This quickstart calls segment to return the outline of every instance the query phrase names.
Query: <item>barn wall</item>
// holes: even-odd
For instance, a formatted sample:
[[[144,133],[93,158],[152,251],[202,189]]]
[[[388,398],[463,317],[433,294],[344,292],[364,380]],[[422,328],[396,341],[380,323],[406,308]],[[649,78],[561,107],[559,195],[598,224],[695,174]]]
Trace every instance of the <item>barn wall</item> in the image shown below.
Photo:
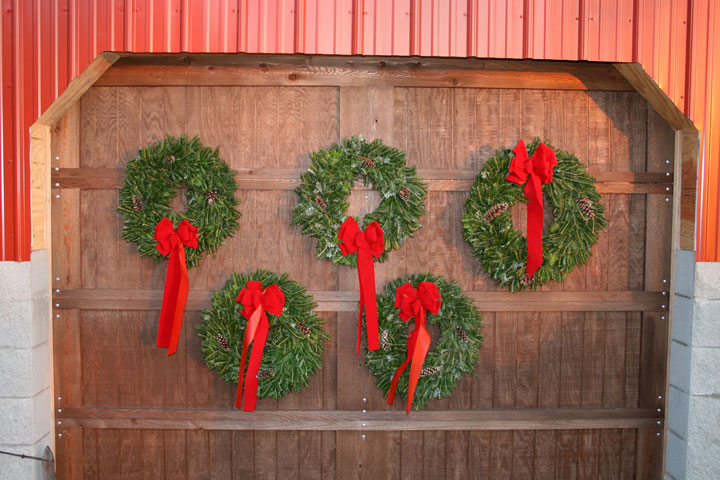
[[[171,52],[241,52],[458,56],[638,62],[702,131],[698,216],[698,260],[712,261],[720,259],[718,194],[720,182],[717,154],[720,148],[718,92],[720,85],[717,33],[720,23],[720,5],[711,0],[576,0],[557,2],[530,0],[396,0],[392,2],[345,0],[273,0],[262,2],[236,0],[124,0],[116,1],[66,0],[4,0],[0,25],[2,33],[0,112],[2,119],[2,192],[0,260],[28,260],[30,251],[29,126],[100,51]]]
[[[308,478],[399,478],[453,478],[464,473],[486,472],[487,477],[575,478],[580,472],[601,478],[659,474],[663,442],[651,428],[598,428],[501,431],[372,431],[275,431],[155,429],[141,418],[129,429],[103,419],[103,412],[177,408],[179,420],[186,410],[231,411],[234,389],[205,368],[193,325],[200,321],[200,310],[232,271],[247,272],[260,267],[285,272],[314,291],[357,291],[356,271],[313,258],[314,242],[289,224],[296,195],[281,182],[256,186],[243,176],[240,230],[216,255],[190,271],[191,298],[200,298],[187,311],[179,353],[169,358],[153,345],[159,305],[138,300],[162,289],[165,267],[139,257],[134,247],[121,240],[121,220],[117,213],[118,181],[96,182],[99,168],[121,169],[139,148],[162,137],[163,133],[199,135],[205,144],[216,146],[234,169],[304,168],[310,152],[354,133],[380,139],[407,152],[409,164],[426,171],[477,172],[494,150],[537,136],[550,139],[556,147],[574,152],[597,176],[667,171],[666,154],[673,151],[674,133],[637,93],[623,92],[465,88],[347,87],[135,86],[95,86],[68,112],[53,133],[52,155],[61,185],[53,191],[52,263],[57,283],[55,327],[55,392],[62,399],[60,420],[72,426],[73,416],[101,415],[91,428],[62,427],[63,438],[57,445],[60,478],[111,478],[115,475],[177,478],[210,472],[222,478],[256,476],[287,478],[287,472],[305,472]],[[542,287],[546,311],[529,311],[522,295],[488,306],[503,295],[471,256],[459,226],[467,189],[431,187],[423,229],[376,269],[378,286],[402,275],[428,270],[448,277],[476,296],[484,317],[484,343],[476,376],[463,379],[452,397],[429,404],[429,411],[556,409],[561,419],[565,408],[655,410],[665,385],[666,329],[662,291],[670,273],[672,211],[663,187],[642,190],[599,182],[609,226],[595,247],[589,265],[576,270],[564,283]],[[326,347],[322,370],[302,393],[259,403],[258,410],[361,411],[402,410],[403,405],[388,406],[353,350],[356,314],[325,305],[322,314],[332,338]],[[378,199],[359,189],[351,197],[351,208],[360,215],[373,209]],[[588,306],[586,297],[612,291],[611,295]]]

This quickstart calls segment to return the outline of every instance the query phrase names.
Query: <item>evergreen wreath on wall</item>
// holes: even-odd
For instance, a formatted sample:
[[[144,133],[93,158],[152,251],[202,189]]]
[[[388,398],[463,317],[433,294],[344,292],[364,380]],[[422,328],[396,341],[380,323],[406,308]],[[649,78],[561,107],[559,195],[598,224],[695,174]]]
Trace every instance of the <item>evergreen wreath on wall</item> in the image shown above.
[[[385,287],[385,292],[377,297],[380,337],[380,349],[365,352],[365,365],[375,377],[377,386],[388,396],[397,370],[408,358],[408,339],[413,328],[401,318],[402,310],[398,301],[399,292],[409,284],[414,289],[422,290],[420,286],[424,281],[435,285],[441,304],[437,314],[427,311],[426,322],[439,326],[441,333],[434,348],[429,350],[422,364],[414,393],[409,400],[417,411],[431,400],[443,398],[451,395],[457,383],[465,374],[474,373],[479,359],[479,350],[483,341],[480,331],[482,324],[481,316],[471,299],[464,295],[458,284],[449,282],[440,276],[429,274],[417,274],[409,277],[393,280]],[[403,398],[408,398],[411,368],[407,368],[398,378],[396,392]],[[387,403],[393,403],[390,395]],[[416,314],[414,322],[419,322]]]
[[[269,328],[257,377],[257,398],[269,397],[277,399],[307,386],[309,377],[321,368],[321,356],[324,349],[323,342],[331,339],[323,327],[324,321],[313,312],[316,304],[312,296],[307,294],[305,287],[289,279],[286,273],[280,275],[264,270],[259,270],[249,275],[233,274],[224,287],[213,295],[211,308],[203,311],[201,324],[195,327],[202,341],[202,352],[209,369],[217,372],[222,379],[231,384],[238,384],[244,336],[248,320],[242,313],[245,306],[239,302],[239,293],[252,286],[252,282],[259,282],[263,291],[276,284],[285,299],[278,316],[267,310]],[[251,355],[257,344],[253,343],[247,355]],[[247,374],[250,364],[246,363],[247,367],[243,373]]]
[[[204,252],[214,253],[218,247],[237,230],[240,213],[237,208],[239,202],[234,196],[237,186],[234,175],[227,164],[219,157],[219,150],[204,146],[197,137],[189,139],[184,135],[178,138],[168,136],[158,143],[139,150],[137,157],[128,162],[125,170],[126,178],[119,199],[119,210],[124,220],[123,237],[126,241],[136,243],[141,256],[149,256],[157,263],[166,257],[156,249],[155,227],[165,216],[177,226],[185,220],[197,228],[197,249],[185,248],[187,267],[197,266]],[[183,188],[187,206],[186,211],[181,213],[173,211],[171,202]]]
[[[557,165],[550,165],[549,181],[542,184],[542,192],[552,208],[553,219],[541,241],[541,264],[531,276],[527,274],[526,265],[528,261],[528,241],[513,226],[510,208],[517,202],[529,203],[522,185],[508,181],[512,162],[525,148],[521,141],[513,150],[508,149],[498,150],[495,155],[486,162],[482,170],[476,177],[465,206],[465,213],[462,219],[464,236],[473,248],[473,255],[479,258],[484,269],[499,284],[513,291],[521,291],[530,288],[534,289],[551,281],[561,282],[576,266],[585,264],[591,255],[591,248],[598,240],[599,232],[607,226],[603,206],[593,178],[588,175],[585,168],[572,153],[553,149],[536,138],[527,148],[527,159],[532,163],[539,149],[556,159]]]
[[[300,226],[304,234],[308,234],[317,239],[316,257],[327,258],[337,264],[356,266],[357,254],[343,255],[338,243],[338,231],[347,217],[348,199],[355,180],[361,177],[365,186],[370,186],[380,194],[382,200],[377,208],[360,222],[364,228],[376,220],[384,233],[384,252],[375,260],[384,261],[387,257],[387,252],[398,248],[420,227],[419,218],[426,212],[425,203],[428,188],[417,175],[415,168],[407,166],[404,152],[384,144],[379,139],[369,143],[359,136],[346,139],[340,144],[334,144],[330,147],[310,154],[311,162],[306,173],[302,173],[300,185],[295,189],[299,201],[294,210],[294,223]]]

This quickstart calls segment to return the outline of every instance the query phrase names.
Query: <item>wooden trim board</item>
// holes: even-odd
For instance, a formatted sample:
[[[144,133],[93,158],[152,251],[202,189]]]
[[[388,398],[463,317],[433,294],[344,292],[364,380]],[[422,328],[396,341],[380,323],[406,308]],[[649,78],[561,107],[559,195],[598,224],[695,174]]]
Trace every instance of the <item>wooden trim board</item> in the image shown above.
[[[540,291],[520,293],[513,293],[502,291],[493,292],[465,292],[475,303],[479,310],[484,312],[515,311],[537,312],[546,311],[587,311],[602,312],[661,311],[667,309],[667,296],[661,292],[639,291]],[[58,304],[60,309],[115,310],[160,310],[163,290],[81,289],[61,291],[53,294],[53,303]],[[333,312],[356,312],[360,293],[352,291],[308,291],[318,304],[316,311]],[[194,311],[209,308],[213,291],[203,290],[190,290],[185,310]]]
[[[652,409],[528,409],[504,410],[428,411],[412,412],[408,415],[403,411],[366,412],[354,411],[266,411],[244,412],[236,410],[148,409],[116,408],[86,408],[66,408],[56,416],[66,428],[78,427],[89,428],[241,430],[296,430],[373,431],[462,430],[504,430],[603,429],[654,427],[660,417]]]
[[[596,180],[599,193],[668,194],[672,192],[674,176],[659,172],[641,173],[619,172],[589,172]],[[122,188],[125,177],[124,169],[108,168],[61,168],[52,172],[52,183],[57,184],[57,188],[110,189]],[[300,169],[238,169],[236,179],[240,189],[259,190],[293,190],[300,184],[299,176],[306,170]],[[425,180],[430,191],[469,191],[478,172],[474,170],[434,170],[420,169],[417,174]],[[359,187],[368,191],[371,187]]]

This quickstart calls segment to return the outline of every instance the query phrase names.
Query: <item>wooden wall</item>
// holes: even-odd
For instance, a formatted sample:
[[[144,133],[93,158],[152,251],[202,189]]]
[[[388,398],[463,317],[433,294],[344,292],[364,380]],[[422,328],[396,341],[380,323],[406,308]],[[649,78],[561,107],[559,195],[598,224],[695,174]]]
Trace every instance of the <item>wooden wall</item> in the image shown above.
[[[54,334],[54,383],[58,405],[58,478],[340,478],[647,478],[659,474],[662,443],[653,427],[662,415],[666,360],[665,279],[670,279],[671,203],[666,201],[675,134],[636,92],[456,88],[371,87],[359,86],[93,86],[57,125],[53,138],[52,240],[55,317]],[[308,163],[308,153],[353,134],[380,139],[407,152],[409,162],[431,181],[427,212],[417,236],[375,268],[379,287],[399,276],[428,270],[459,282],[483,311],[485,340],[476,376],[463,379],[453,395],[405,418],[402,402],[389,407],[354,351],[357,304],[343,292],[358,292],[356,270],[314,259],[314,241],[291,225],[295,178]],[[470,181],[493,151],[536,136],[551,140],[555,147],[574,152],[597,178],[610,227],[602,233],[588,265],[573,272],[563,284],[551,284],[526,295],[503,293],[485,274],[462,237],[460,220]],[[165,264],[154,265],[121,239],[122,222],[116,211],[124,164],[142,147],[167,134],[199,135],[206,145],[220,146],[221,156],[240,173],[241,228],[216,255],[190,271],[190,300],[177,355],[154,347]],[[260,400],[256,415],[232,411],[234,390],[206,368],[194,328],[213,291],[221,288],[231,272],[247,272],[260,268],[286,273],[315,292],[332,339],[326,346],[322,370],[304,391],[279,400]],[[379,201],[372,191],[353,190],[351,212],[363,214]],[[358,422],[341,426],[337,411]],[[311,419],[326,419],[325,426],[308,427]],[[523,225],[522,209],[516,209],[519,225]]]

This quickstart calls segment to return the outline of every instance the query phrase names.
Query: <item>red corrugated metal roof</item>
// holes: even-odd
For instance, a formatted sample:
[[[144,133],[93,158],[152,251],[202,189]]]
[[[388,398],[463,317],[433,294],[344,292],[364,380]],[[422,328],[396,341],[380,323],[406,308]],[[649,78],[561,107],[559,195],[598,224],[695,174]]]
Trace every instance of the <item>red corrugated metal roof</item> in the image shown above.
[[[720,25],[720,7],[712,0],[235,0],[2,0],[0,67],[0,103],[2,152],[0,260],[28,260],[30,251],[28,127],[100,51],[173,52],[241,52],[460,56],[639,62],[674,101],[696,124],[703,134],[698,226],[699,260],[720,260],[718,228],[720,221],[720,120],[719,95],[712,95],[720,86],[720,48],[715,34]]]

